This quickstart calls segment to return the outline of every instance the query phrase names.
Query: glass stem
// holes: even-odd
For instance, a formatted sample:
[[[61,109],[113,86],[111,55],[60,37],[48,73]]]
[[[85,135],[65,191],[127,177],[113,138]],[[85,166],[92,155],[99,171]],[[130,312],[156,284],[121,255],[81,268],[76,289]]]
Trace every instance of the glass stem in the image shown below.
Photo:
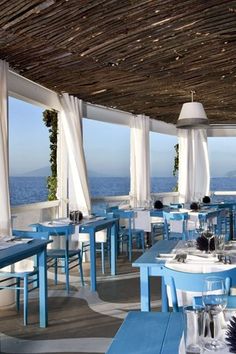
[[[213,338],[214,340],[215,334],[215,329],[214,316],[210,310],[209,313],[209,331],[212,339]]]

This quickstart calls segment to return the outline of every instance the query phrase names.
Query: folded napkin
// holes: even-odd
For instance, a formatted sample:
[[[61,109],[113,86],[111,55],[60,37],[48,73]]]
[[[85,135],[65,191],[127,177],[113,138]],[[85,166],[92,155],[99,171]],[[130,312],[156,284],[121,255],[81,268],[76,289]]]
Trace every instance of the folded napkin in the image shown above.
[[[172,259],[175,255],[176,254],[170,253],[158,253],[156,257],[158,259]]]

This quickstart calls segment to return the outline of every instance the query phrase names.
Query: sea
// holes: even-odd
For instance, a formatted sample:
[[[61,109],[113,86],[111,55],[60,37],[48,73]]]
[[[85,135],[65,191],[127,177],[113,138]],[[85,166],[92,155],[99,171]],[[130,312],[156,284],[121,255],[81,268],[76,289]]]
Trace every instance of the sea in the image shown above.
[[[47,201],[47,195],[48,195],[46,183],[47,181],[47,177],[10,177],[10,194],[11,206],[16,206],[21,204],[25,204],[37,202]],[[128,195],[129,193],[130,179],[127,177],[90,177],[89,182],[90,192],[92,197],[105,196]],[[151,190],[153,193],[164,192],[172,192],[177,183],[177,177],[151,177]],[[213,177],[210,186],[211,191],[236,191],[236,177]],[[236,197],[230,196],[225,196],[221,197],[217,196],[212,200],[217,201],[225,200],[230,201],[236,200]]]

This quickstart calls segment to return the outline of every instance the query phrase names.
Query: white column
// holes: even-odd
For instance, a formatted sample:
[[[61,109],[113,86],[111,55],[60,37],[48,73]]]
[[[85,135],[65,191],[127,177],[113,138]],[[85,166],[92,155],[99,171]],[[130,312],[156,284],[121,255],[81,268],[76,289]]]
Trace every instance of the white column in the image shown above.
[[[144,206],[150,199],[150,155],[149,132],[149,118],[143,115],[139,115],[136,117],[130,117],[130,132],[131,136],[130,141],[131,148],[130,149],[130,188],[131,204],[134,206]]]

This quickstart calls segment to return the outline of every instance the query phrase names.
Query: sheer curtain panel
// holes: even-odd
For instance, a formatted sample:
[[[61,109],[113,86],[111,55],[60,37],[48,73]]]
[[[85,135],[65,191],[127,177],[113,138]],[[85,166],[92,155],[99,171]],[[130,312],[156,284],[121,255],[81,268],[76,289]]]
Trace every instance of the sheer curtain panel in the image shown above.
[[[9,178],[8,155],[8,119],[7,115],[8,107],[8,92],[7,85],[8,67],[8,63],[4,61],[0,60],[0,83],[1,87],[0,92],[0,146],[0,194],[1,202],[0,225],[0,237],[12,234],[11,233],[11,214],[10,207],[9,184]]]
[[[88,186],[87,172],[82,140],[82,101],[77,98],[66,93],[63,93],[60,98],[62,109],[61,116],[62,124],[62,128],[64,131],[68,154],[69,170],[69,201],[71,210],[80,210],[84,215],[88,215],[91,211],[91,204]]]
[[[134,207],[141,207],[146,206],[146,203],[150,201],[150,162],[149,139],[149,117],[143,115],[139,115],[130,119],[131,136],[130,141],[131,146],[130,151],[130,180],[130,189],[131,205]]]
[[[0,83],[1,87],[0,92],[0,199],[1,203],[0,222],[0,238],[4,236],[12,234],[11,227],[11,213],[10,206],[9,183],[9,174],[8,147],[8,90],[7,86],[8,68],[8,63],[4,61],[0,60]],[[15,299],[15,295],[13,291],[7,289],[1,290],[0,299],[0,308],[8,307],[14,303]],[[10,284],[12,280],[6,280],[5,286]],[[5,270],[10,270],[11,266],[5,268]]]
[[[180,198],[180,202],[188,203],[201,200],[204,195],[209,195],[210,177],[209,163],[207,141],[207,134],[206,129],[178,129],[179,145],[179,179],[178,183]]]

